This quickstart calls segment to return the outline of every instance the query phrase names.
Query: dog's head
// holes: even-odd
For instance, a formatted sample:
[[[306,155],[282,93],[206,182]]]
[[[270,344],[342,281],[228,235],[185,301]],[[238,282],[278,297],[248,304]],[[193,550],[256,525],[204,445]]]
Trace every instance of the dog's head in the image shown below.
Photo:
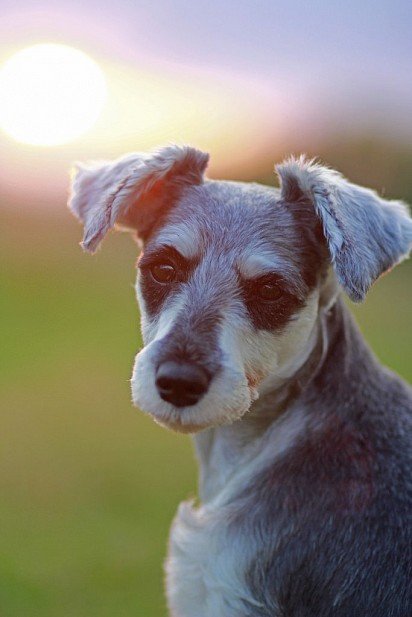
[[[108,230],[116,224],[133,230],[144,246],[138,263],[137,293],[141,309],[144,348],[136,357],[132,380],[133,401],[162,424],[187,433],[239,419],[249,408],[257,395],[257,387],[269,374],[286,378],[305,360],[313,342],[319,307],[331,301],[337,287],[331,283],[330,272],[353,301],[362,300],[373,282],[383,273],[407,255],[412,243],[412,222],[403,203],[383,200],[375,192],[351,184],[337,173],[303,158],[289,160],[276,167],[282,188],[276,189],[258,185],[203,179],[209,156],[192,148],[171,146],[148,155],[134,154],[115,161],[78,168],[74,176],[70,207],[85,225],[83,247],[93,253]]]

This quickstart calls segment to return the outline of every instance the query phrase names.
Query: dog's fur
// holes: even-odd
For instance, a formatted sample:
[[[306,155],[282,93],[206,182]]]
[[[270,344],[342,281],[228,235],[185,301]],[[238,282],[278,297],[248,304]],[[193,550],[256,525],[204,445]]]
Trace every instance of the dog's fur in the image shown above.
[[[149,155],[134,154],[116,161],[79,167],[74,177],[70,207],[85,224],[84,248],[94,252],[108,230],[116,224],[134,230],[143,245],[137,285],[145,347],[136,357],[132,380],[133,401],[159,423],[179,431],[194,433],[200,468],[200,505],[182,503],[173,524],[166,567],[169,608],[173,617],[407,617],[412,615],[412,573],[411,390],[394,374],[380,366],[366,346],[340,296],[342,288],[354,302],[363,299],[374,281],[408,254],[412,243],[412,222],[403,203],[383,200],[375,192],[351,184],[337,173],[303,158],[289,160],[277,167],[281,190],[253,184],[204,180],[208,156],[190,147],[169,146]],[[200,368],[211,379],[207,390],[195,405],[177,406],[161,397],[156,379],[158,367],[171,360]],[[156,282],[153,275],[154,264],[166,264],[178,278],[168,284]],[[262,285],[268,282],[280,292],[275,299],[262,298]]]

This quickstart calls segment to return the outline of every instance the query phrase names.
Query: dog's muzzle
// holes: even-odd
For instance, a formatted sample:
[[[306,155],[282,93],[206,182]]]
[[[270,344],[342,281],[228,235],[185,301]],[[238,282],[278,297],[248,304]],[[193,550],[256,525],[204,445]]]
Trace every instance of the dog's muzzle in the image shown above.
[[[193,406],[198,402],[207,391],[211,380],[209,374],[201,367],[186,362],[166,361],[160,364],[156,373],[156,387],[161,398],[166,401],[177,407]]]

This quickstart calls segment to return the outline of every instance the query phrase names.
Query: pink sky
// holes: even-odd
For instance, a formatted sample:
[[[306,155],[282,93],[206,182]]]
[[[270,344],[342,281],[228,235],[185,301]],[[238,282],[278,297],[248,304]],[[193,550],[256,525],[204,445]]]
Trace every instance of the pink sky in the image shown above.
[[[47,149],[20,146],[0,133],[0,180],[2,193],[18,195],[23,189],[39,196],[60,196],[67,181],[67,169],[71,161],[80,158],[115,156],[126,150],[144,149],[162,141],[189,141],[212,152],[212,165],[221,172],[244,166],[273,143],[274,152],[289,143],[295,146],[325,133],[363,130],[409,140],[412,132],[412,41],[412,8],[407,0],[348,2],[325,0],[316,3],[264,0],[254,3],[245,0],[199,3],[182,0],[165,0],[154,2],[94,0],[3,0],[0,28],[0,62],[14,51],[31,44],[46,41],[60,42],[77,47],[92,55],[111,74],[118,85],[118,103],[89,134],[67,146]],[[150,128],[149,119],[139,107],[150,95],[160,122]],[[169,96],[172,105],[165,104]]]

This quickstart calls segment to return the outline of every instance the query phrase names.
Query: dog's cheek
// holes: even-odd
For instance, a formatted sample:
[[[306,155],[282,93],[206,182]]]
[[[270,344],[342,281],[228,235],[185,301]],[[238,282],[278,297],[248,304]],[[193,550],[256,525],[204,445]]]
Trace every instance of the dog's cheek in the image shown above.
[[[308,297],[304,307],[300,310],[295,319],[290,323],[282,334],[278,339],[277,345],[278,365],[278,370],[287,377],[294,373],[301,366],[312,349],[316,336],[316,326],[319,307],[319,289],[315,289]]]
[[[132,398],[133,404],[140,408],[142,411],[150,413],[153,405],[162,401],[157,393],[155,383],[155,372],[152,357],[152,344],[146,347],[136,355],[131,380]]]
[[[279,341],[279,335],[268,331],[256,331],[251,328],[247,328],[240,333],[238,343],[244,369],[249,385],[253,389],[258,388],[262,380],[270,373],[277,369],[278,362],[278,356],[277,352]]]
[[[136,296],[140,312],[140,321],[143,343],[147,345],[154,341],[157,334],[159,323],[159,315],[150,315],[141,287],[140,283],[138,278],[135,286]]]
[[[258,389],[261,383],[270,375],[289,376],[301,365],[305,351],[309,344],[313,333],[318,311],[319,295],[319,290],[315,289],[309,296],[304,306],[298,310],[295,316],[283,330],[279,331],[256,330],[245,318],[233,334],[236,338],[236,344],[249,385],[252,389]]]
[[[135,284],[135,291],[137,303],[139,308],[140,318],[140,327],[142,335],[142,339],[145,346],[155,339],[155,332],[156,320],[149,317],[145,301],[143,296],[138,277]]]
[[[145,312],[141,311],[141,317],[140,322],[141,328],[142,338],[144,345],[148,345],[155,340],[158,328],[158,321],[154,319],[150,319]]]
[[[273,353],[273,345],[261,345],[260,339],[268,339],[268,332],[261,335],[254,330],[247,318],[233,311],[225,316],[222,322],[219,345],[227,374],[237,374],[242,385],[237,394],[242,393],[242,401],[237,400],[237,404],[243,409],[242,414],[258,396],[257,387],[268,371],[268,361],[267,354]],[[235,399],[235,391],[232,395]]]

